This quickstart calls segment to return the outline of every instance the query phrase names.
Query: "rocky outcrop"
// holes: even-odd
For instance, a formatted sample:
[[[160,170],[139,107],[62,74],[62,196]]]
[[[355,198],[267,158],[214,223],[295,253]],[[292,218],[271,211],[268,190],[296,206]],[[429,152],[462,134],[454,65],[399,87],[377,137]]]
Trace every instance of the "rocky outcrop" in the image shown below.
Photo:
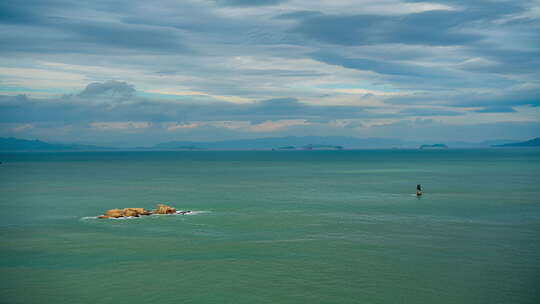
[[[126,208],[124,209],[113,209],[106,211],[104,215],[97,217],[102,219],[109,218],[131,217],[137,217],[143,215],[148,215],[152,214],[151,212],[146,210],[143,208]]]
[[[155,209],[154,212],[156,214],[176,214],[176,209],[166,205],[162,204],[158,204],[156,211]]]
[[[126,208],[122,211],[124,211],[124,216],[136,216],[134,217],[145,215],[150,215],[153,213],[150,211],[146,210],[143,208]]]
[[[145,216],[155,214],[177,214],[176,209],[170,206],[162,204],[158,204],[156,210],[150,211],[143,208],[133,208],[117,209],[113,209],[106,211],[104,215],[98,216],[99,219],[119,218],[124,217],[134,217]],[[180,214],[185,214],[188,212],[180,212]]]

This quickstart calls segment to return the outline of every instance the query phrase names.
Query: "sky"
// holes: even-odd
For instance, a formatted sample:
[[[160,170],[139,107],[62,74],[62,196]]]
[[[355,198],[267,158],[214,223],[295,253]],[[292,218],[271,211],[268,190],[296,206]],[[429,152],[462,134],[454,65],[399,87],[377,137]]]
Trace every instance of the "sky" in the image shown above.
[[[73,0],[1,0],[0,5],[0,136],[114,146],[146,146],[168,141],[198,141],[308,135],[370,137],[433,141],[449,140],[470,142],[498,139],[524,140],[540,135],[540,0],[444,0],[429,2],[410,0],[339,0],[323,1],[301,0],[118,0],[77,1]]]

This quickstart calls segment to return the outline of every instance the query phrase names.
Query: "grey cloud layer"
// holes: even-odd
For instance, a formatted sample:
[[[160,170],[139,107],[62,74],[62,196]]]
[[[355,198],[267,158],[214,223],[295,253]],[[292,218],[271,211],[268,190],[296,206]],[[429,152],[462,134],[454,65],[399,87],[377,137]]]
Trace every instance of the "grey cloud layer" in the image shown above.
[[[214,0],[217,2],[216,3],[227,6],[261,6],[272,5],[288,1],[286,0]]]
[[[540,107],[540,24],[537,1],[439,0],[431,4],[443,4],[448,7],[400,12],[397,8],[406,3],[417,6],[422,1],[404,0],[373,1],[241,0],[163,0],[155,2],[136,0],[100,0],[88,2],[71,0],[39,0],[17,1],[0,1],[0,67],[53,69],[42,62],[89,67],[77,70],[79,82],[92,83],[81,92],[57,98],[39,99],[21,96],[0,96],[0,121],[14,123],[31,122],[152,121],[198,121],[237,120],[257,122],[268,120],[303,119],[310,121],[329,121],[334,119],[385,118],[401,119],[422,116],[447,116],[503,114],[520,121],[516,107]],[[332,105],[347,98],[361,100],[361,95],[337,93],[336,88],[377,90],[399,94],[377,98],[380,108]],[[171,90],[203,92],[199,95],[164,101],[136,93],[133,85],[148,91]],[[11,79],[3,80],[0,85],[16,92],[33,92],[32,84],[15,71]],[[259,101],[252,104],[235,104],[218,100],[220,95]],[[381,5],[379,10],[362,9],[374,4]],[[308,101],[324,105],[314,106],[300,101]],[[44,82],[52,81],[43,76]]]
[[[215,13],[213,3],[219,6],[249,6],[257,8],[263,13],[267,5],[281,4],[286,13],[287,1],[247,1],[241,0],[199,1],[163,1],[154,7],[139,1],[100,1],[86,4],[67,0],[63,1],[4,1],[0,8],[3,13],[0,20],[8,30],[1,35],[3,52],[58,52],[62,53],[137,52],[188,54],[195,57],[210,53],[218,46],[220,55],[231,56],[255,52],[290,57],[291,53],[282,48],[284,44],[307,47],[317,52],[296,52],[293,56],[309,57],[327,63],[393,76],[397,73],[403,77],[396,79],[388,77],[387,81],[398,83],[408,76],[429,79],[435,74],[439,77],[456,77],[450,69],[432,67],[430,73],[425,66],[407,62],[407,55],[388,57],[385,52],[374,54],[357,48],[353,57],[345,55],[347,47],[396,44],[386,47],[390,49],[405,45],[418,45],[436,48],[428,53],[436,52],[438,46],[462,47],[459,56],[463,59],[481,57],[492,61],[489,65],[463,65],[460,69],[484,76],[495,73],[537,73],[539,65],[539,52],[540,40],[536,34],[540,27],[538,19],[518,16],[529,9],[527,1],[442,1],[449,5],[455,6],[455,10],[434,10],[395,16],[371,14],[351,14],[347,12],[328,14],[323,11],[290,12],[268,18],[232,18]],[[493,40],[493,35],[498,33],[509,41]],[[94,16],[100,13],[107,17],[100,20]],[[333,59],[320,55],[336,53]],[[240,43],[244,48],[237,48],[232,43]],[[286,26],[279,20],[292,21]],[[523,41],[515,41],[519,36]]]
[[[334,44],[345,45],[364,45],[386,43],[396,43],[430,45],[458,45],[472,42],[481,38],[479,35],[460,33],[460,27],[464,25],[461,21],[468,20],[460,20],[461,14],[445,11],[431,11],[422,13],[400,16],[384,16],[366,15],[344,16],[310,15],[306,18],[301,18],[299,23],[293,30],[314,39]]]
[[[481,107],[477,112],[491,113],[495,112],[506,113],[514,112],[512,107],[519,106],[523,106],[540,107],[540,88],[519,88],[521,89],[509,90],[499,94],[466,93],[446,92],[446,94],[434,94],[430,93],[424,94],[414,94],[407,96],[400,96],[388,98],[385,102],[396,104],[428,104],[435,105],[452,106],[457,109],[460,108]]]
[[[64,122],[68,123],[102,121],[148,121],[153,122],[218,121],[229,120],[250,121],[256,123],[268,120],[302,119],[312,121],[327,121],[335,119],[370,117],[381,117],[381,115],[366,113],[362,107],[348,106],[334,106],[308,105],[293,98],[272,99],[248,104],[234,104],[226,102],[199,102],[192,100],[165,101],[139,97],[135,96],[135,90],[133,86],[124,82],[114,81],[108,81],[103,83],[91,83],[78,94],[65,95],[60,98],[41,100],[29,98],[23,95],[13,96],[0,95],[0,122],[21,123],[48,122]]]
[[[77,95],[83,98],[99,97],[103,96],[118,97],[122,97],[126,98],[129,97],[133,97],[136,91],[133,85],[123,82],[111,80],[103,83],[91,83],[82,91]]]
[[[77,15],[77,2],[71,1],[13,1],[8,0],[0,4],[0,9],[3,13],[0,17],[0,23],[9,29],[0,36],[3,43],[2,51],[13,52],[89,53],[97,52],[101,49],[144,50],[155,52],[185,52],[189,49],[182,42],[183,38],[179,32],[152,26],[138,25],[131,25],[116,21],[111,21],[107,18],[95,20],[94,16]],[[99,12],[103,9],[99,3],[95,7]]]

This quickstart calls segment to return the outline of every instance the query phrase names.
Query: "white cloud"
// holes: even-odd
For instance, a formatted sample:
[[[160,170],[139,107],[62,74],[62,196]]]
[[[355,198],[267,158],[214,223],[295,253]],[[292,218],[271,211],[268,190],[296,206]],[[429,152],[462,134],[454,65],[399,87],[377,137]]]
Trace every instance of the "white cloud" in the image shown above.
[[[142,122],[130,121],[128,122],[92,122],[90,125],[94,128],[100,130],[106,131],[113,130],[127,130],[142,129],[149,128],[153,124],[149,122]]]
[[[226,96],[209,94],[204,92],[187,90],[183,91],[173,89],[169,88],[167,89],[158,89],[146,90],[146,92],[151,93],[163,95],[186,96],[205,96],[213,98],[213,99],[225,101],[233,103],[250,103],[254,101],[253,99],[236,96]]]
[[[59,88],[66,89],[77,89],[90,81],[83,75],[77,73],[58,71],[43,68],[13,67],[0,66],[0,76],[3,80],[3,85],[6,86],[22,88],[43,89]]]
[[[250,131],[257,132],[274,132],[274,131],[286,129],[293,126],[301,126],[312,125],[305,120],[298,119],[300,120],[288,120],[266,121],[259,124],[251,125],[249,128]]]
[[[25,130],[30,129],[34,127],[32,124],[19,124],[14,127],[11,129],[15,132],[20,132]]]
[[[202,122],[194,122],[190,123],[185,123],[181,124],[177,123],[170,123],[166,124],[166,130],[169,131],[175,131],[180,130],[193,129],[204,125],[204,123]]]
[[[388,15],[401,15],[413,13],[417,13],[434,10],[453,10],[457,9],[448,5],[432,2],[423,2],[411,3],[393,0],[380,0],[376,1],[366,0],[325,0],[321,1],[303,0],[292,0],[270,6],[238,7],[221,7],[215,10],[219,15],[230,18],[267,18],[287,12],[300,12],[308,10],[324,12],[328,14],[365,14]]]

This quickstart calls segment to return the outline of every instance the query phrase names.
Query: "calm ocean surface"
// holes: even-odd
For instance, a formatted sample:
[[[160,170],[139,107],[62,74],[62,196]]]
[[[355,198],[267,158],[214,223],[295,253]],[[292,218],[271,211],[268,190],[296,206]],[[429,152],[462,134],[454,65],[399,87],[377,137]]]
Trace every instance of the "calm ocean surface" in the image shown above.
[[[540,303],[540,150],[516,149],[400,151],[188,152],[36,153],[0,154],[0,234],[0,303],[380,303]],[[192,215],[155,216],[125,220],[99,220],[90,218],[113,208],[136,207],[152,208],[158,203],[167,203],[179,209],[201,211]],[[414,194],[416,183],[424,185],[425,195],[418,199]]]

